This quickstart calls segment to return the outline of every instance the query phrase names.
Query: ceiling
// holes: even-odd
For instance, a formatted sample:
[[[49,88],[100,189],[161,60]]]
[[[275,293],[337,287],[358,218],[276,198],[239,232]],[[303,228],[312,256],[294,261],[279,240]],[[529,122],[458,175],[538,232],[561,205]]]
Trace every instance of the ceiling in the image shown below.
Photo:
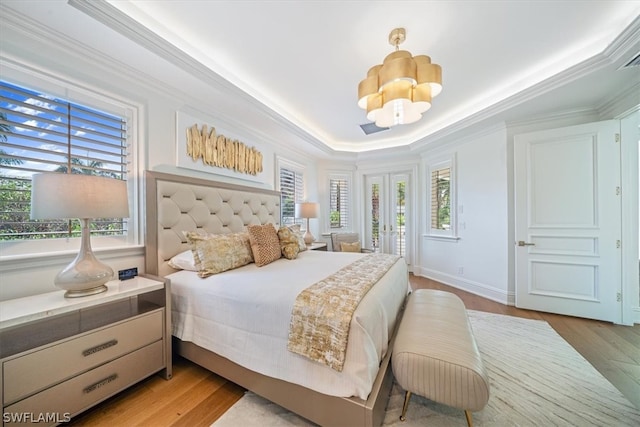
[[[67,14],[98,5],[102,11],[92,16],[118,32],[119,26],[104,14],[133,19],[119,30],[130,41],[152,45],[159,52],[185,55],[173,65],[194,64],[240,89],[244,96],[269,110],[274,117],[333,150],[355,152],[410,145],[487,118],[516,120],[522,115],[582,107],[596,108],[612,96],[631,87],[637,90],[638,68],[617,70],[637,53],[640,36],[640,1],[525,1],[209,1],[197,0],[165,1],[161,0],[103,1],[70,0],[71,7],[63,2]],[[378,64],[394,49],[388,42],[389,31],[404,26],[408,40],[400,46],[415,55],[426,54],[443,69],[443,90],[420,121],[366,136],[359,125],[367,123],[365,111],[357,107],[357,86],[371,66]],[[38,11],[27,2],[5,0],[9,5],[36,19],[54,22],[57,13]],[[609,47],[626,29],[631,42],[614,51]],[[59,31],[73,31],[59,23]],[[135,66],[135,58],[128,58],[129,65]],[[103,46],[105,52],[114,46]]]

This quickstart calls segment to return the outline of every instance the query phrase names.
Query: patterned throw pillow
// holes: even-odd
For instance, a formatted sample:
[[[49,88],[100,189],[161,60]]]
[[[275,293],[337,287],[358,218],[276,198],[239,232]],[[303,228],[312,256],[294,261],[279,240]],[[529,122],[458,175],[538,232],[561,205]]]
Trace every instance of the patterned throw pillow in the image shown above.
[[[248,264],[253,261],[253,256],[250,244],[249,234],[245,232],[213,235],[203,235],[196,232],[187,232],[185,235],[192,248],[193,256],[195,264],[198,270],[198,276],[204,278],[212,275]]]
[[[300,250],[299,247],[298,238],[294,232],[291,228],[286,226],[280,228],[277,232],[280,244],[281,252],[284,257],[291,260],[296,258]]]
[[[289,228],[295,233],[298,240],[299,250],[301,252],[307,250],[307,247],[305,242],[304,241],[304,237],[299,224],[294,224],[287,227]]]
[[[280,258],[281,256],[281,251],[279,239],[277,233],[273,224],[266,224],[262,225],[251,225],[247,226],[249,234],[251,247],[255,263],[258,267],[266,265]]]
[[[360,252],[361,250],[361,246],[360,242],[346,243],[348,242],[341,242],[341,251],[344,252]]]

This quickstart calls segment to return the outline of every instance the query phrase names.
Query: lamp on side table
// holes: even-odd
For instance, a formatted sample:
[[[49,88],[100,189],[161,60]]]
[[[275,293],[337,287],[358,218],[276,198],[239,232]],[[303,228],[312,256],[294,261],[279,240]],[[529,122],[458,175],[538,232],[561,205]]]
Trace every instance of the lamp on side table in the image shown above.
[[[314,242],[315,238],[310,231],[309,226],[309,218],[318,218],[319,207],[319,203],[307,202],[300,203],[296,203],[295,208],[295,218],[306,218],[306,231],[303,237],[304,241],[307,246],[311,245]]]
[[[107,290],[105,283],[113,278],[114,271],[95,257],[92,251],[90,239],[90,223],[92,218],[125,218],[129,216],[126,180],[89,175],[61,173],[39,173],[32,176],[31,219],[79,219],[81,226],[81,246],[78,255],[65,269],[58,273],[54,281],[57,287],[66,290],[65,297],[78,297],[96,294]]]

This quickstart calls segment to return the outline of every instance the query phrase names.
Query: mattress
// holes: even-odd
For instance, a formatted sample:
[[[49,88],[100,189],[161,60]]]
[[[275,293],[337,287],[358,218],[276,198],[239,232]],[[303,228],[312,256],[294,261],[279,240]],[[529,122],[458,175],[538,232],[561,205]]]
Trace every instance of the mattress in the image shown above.
[[[396,322],[396,318],[409,288],[407,265],[401,257],[364,297],[356,309],[352,318],[344,367],[342,373],[287,350],[288,335],[291,313],[296,297],[302,290],[327,277],[365,254],[315,251],[303,251],[295,260],[281,259],[262,267],[251,264],[202,279],[191,271],[178,271],[167,276],[171,281],[173,335],[182,340],[191,342],[258,373],[300,385],[324,394],[341,397],[357,397],[366,399],[372,387],[380,362],[388,350],[389,340]]]

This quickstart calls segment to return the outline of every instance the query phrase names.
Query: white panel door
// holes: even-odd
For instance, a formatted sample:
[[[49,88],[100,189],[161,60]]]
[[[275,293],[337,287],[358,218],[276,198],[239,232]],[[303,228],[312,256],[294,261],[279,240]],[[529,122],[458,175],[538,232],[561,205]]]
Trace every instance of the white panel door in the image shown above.
[[[515,217],[516,307],[621,323],[622,318],[621,289],[621,253],[620,144],[615,140],[619,130],[619,121],[607,121],[515,136]]]

